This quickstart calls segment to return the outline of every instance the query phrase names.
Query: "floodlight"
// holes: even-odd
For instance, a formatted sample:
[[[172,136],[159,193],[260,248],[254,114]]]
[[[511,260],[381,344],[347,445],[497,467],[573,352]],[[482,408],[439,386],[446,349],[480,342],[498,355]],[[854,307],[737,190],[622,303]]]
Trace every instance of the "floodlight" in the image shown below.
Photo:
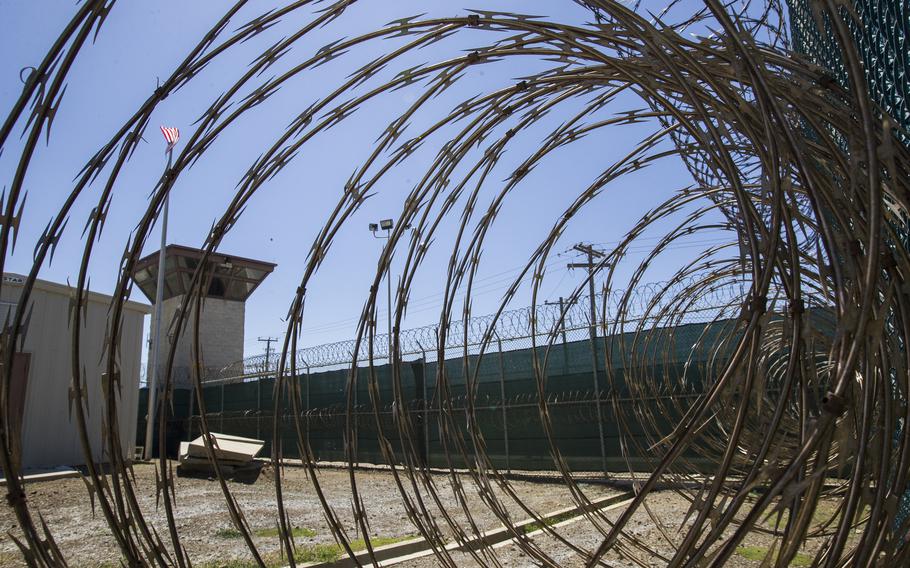
[[[370,223],[369,226],[369,230],[373,232],[375,232],[379,229],[378,224],[374,223]]]
[[[391,219],[384,219],[380,221],[380,225],[383,230],[391,230],[393,227],[393,220]]]

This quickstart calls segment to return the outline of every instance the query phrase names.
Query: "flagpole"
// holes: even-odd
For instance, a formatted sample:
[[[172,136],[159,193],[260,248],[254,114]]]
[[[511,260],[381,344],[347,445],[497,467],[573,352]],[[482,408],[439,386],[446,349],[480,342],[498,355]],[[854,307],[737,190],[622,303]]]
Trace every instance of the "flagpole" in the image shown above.
[[[150,363],[151,367],[150,380],[148,391],[147,418],[145,437],[144,456],[146,460],[152,460],[153,426],[157,412],[159,361],[161,338],[161,328],[165,265],[169,200],[169,190],[164,199],[161,221],[161,235],[158,265],[154,320],[155,324],[153,344],[153,355]],[[169,172],[172,166],[172,158],[173,144],[169,144],[167,151],[168,158],[166,171]]]

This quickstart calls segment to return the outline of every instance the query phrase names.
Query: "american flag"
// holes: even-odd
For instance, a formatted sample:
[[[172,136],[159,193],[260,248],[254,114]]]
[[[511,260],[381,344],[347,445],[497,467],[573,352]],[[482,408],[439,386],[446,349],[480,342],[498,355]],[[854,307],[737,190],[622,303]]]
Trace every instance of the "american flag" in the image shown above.
[[[179,139],[179,130],[175,127],[170,127],[160,126],[160,129],[164,137],[168,144],[167,149],[168,151],[173,149],[176,145]]]

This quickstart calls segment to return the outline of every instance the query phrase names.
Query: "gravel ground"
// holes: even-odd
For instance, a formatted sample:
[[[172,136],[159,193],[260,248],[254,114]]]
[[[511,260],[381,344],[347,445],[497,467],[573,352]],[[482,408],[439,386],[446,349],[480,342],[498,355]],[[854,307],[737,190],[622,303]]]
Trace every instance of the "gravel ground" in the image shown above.
[[[690,526],[694,519],[685,519],[691,502],[675,491],[666,490],[653,493],[646,499],[647,506],[655,519],[659,519],[666,529],[662,533],[653,519],[644,509],[639,509],[627,525],[627,533],[648,546],[652,550],[648,551],[626,545],[627,550],[634,555],[646,566],[667,566],[666,558],[671,557],[675,548],[670,542],[678,544],[686,534],[678,528],[685,522],[685,526]],[[587,551],[594,551],[605,537],[588,520],[582,519],[575,522],[563,523],[555,527],[559,535],[576,546]],[[530,540],[540,550],[545,551],[556,565],[567,568],[585,567],[584,557],[551,535],[541,534]],[[774,539],[766,533],[753,532],[745,540],[737,553],[730,557],[725,565],[734,568],[753,568],[761,566],[761,561],[753,558],[756,553],[767,551]],[[513,568],[541,566],[541,562],[534,559],[515,543],[505,543],[492,549],[502,566]],[[823,539],[813,539],[806,544],[791,566],[809,566],[816,550],[823,544]],[[612,567],[635,567],[640,565],[612,550],[604,556],[603,564]],[[493,565],[491,561],[477,561],[468,554],[456,552],[451,555],[460,568],[470,568]],[[430,556],[406,564],[410,568],[435,568],[442,565]],[[834,511],[835,503],[829,501],[821,503],[815,520],[820,523],[828,518],[824,513]],[[622,506],[604,514],[608,519],[615,520],[626,509]],[[773,521],[768,521],[766,526],[773,526]]]
[[[28,501],[33,514],[41,512],[71,566],[84,567],[116,565],[119,554],[100,509],[93,514],[85,485],[79,478],[35,483],[26,486]],[[229,535],[231,524],[219,484],[211,480],[177,477],[177,523],[182,541],[195,565],[208,562],[216,566],[227,559],[250,557],[242,539]],[[388,471],[357,471],[356,478],[369,519],[371,537],[406,537],[417,532],[408,519],[396,484]],[[285,468],[282,483],[285,503],[292,523],[313,536],[296,537],[297,546],[334,543],[313,487],[303,468]],[[229,483],[253,530],[268,530],[277,524],[274,472],[267,467],[253,485]],[[329,503],[353,538],[359,536],[353,520],[349,473],[335,468],[319,471],[318,478]],[[569,492],[559,484],[512,480],[510,485],[522,501],[541,514],[572,505]],[[168,538],[164,506],[156,507],[154,465],[140,464],[135,466],[137,493],[146,518],[164,539]],[[23,566],[18,552],[7,531],[17,536],[21,533],[11,510],[0,506],[0,566]],[[483,502],[470,478],[459,475],[469,509],[481,530],[499,527],[501,523]],[[434,473],[432,480],[442,505],[464,527],[466,518],[452,489],[451,477]],[[277,551],[279,544],[276,536],[256,536],[257,545],[262,553]],[[616,490],[596,485],[585,485],[583,489],[590,499],[616,494]],[[506,499],[506,507],[515,522],[528,517],[511,499]],[[502,497],[503,493],[497,489],[492,494]],[[425,499],[428,492],[420,491]]]

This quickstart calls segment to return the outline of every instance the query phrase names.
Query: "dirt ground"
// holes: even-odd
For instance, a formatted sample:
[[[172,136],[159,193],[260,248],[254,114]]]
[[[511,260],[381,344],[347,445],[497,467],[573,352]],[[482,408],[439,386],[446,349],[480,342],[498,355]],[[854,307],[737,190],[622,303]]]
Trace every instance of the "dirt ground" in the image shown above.
[[[69,565],[82,568],[117,565],[118,550],[100,510],[92,511],[86,487],[80,478],[31,483],[25,487],[32,513],[42,513]],[[195,565],[219,566],[233,558],[250,558],[245,543],[234,533],[219,484],[212,480],[178,477],[176,489],[177,502],[176,517],[181,540]],[[399,490],[389,471],[357,471],[356,479],[369,518],[370,538],[393,539],[416,534],[403,506]],[[297,546],[335,543],[315,491],[303,468],[285,468],[282,484],[284,499],[292,523],[302,533],[295,538]],[[254,484],[229,483],[230,489],[242,508],[253,530],[265,533],[277,525],[274,472],[267,467]],[[328,502],[345,525],[351,539],[359,536],[353,518],[349,476],[345,470],[325,469],[319,471],[318,478]],[[542,515],[573,504],[569,492],[561,484],[511,480],[510,485],[522,501]],[[169,545],[164,505],[156,507],[154,465],[135,465],[137,492],[144,515]],[[0,506],[0,566],[25,566],[7,533],[19,536],[20,531],[11,510]],[[459,476],[459,483],[463,485],[467,507],[482,530],[500,527],[500,522],[479,497],[473,481],[466,476]],[[468,531],[464,514],[447,475],[434,474],[432,480],[444,508]],[[254,537],[262,553],[279,551],[279,539],[272,533]],[[528,517],[514,502],[497,489],[492,493],[501,498],[515,523]],[[590,499],[612,495],[620,491],[597,485],[584,485],[583,490]],[[428,494],[424,489],[420,494],[426,499]],[[438,511],[430,501],[428,508]]]
[[[118,566],[119,553],[100,510],[93,514],[84,482],[78,478],[27,484],[27,498],[33,512],[42,514],[71,567],[84,568]],[[213,480],[178,477],[176,518],[181,540],[195,566],[235,568],[249,566],[250,553],[231,523],[219,484]],[[691,502],[680,492],[665,490],[652,493],[627,525],[627,535],[644,544],[638,548],[626,537],[624,549],[643,564],[637,564],[613,549],[603,558],[607,566],[664,566],[685,534],[684,529],[695,517],[686,518]],[[356,471],[356,479],[367,512],[371,541],[395,542],[417,534],[404,508],[398,488],[388,470]],[[314,489],[303,468],[291,466],[284,471],[282,487],[298,547],[333,548],[335,542]],[[228,483],[252,527],[259,552],[276,558],[278,547],[274,473],[268,466],[254,484]],[[511,479],[510,486],[524,503],[541,515],[574,505],[568,490],[559,483]],[[352,539],[362,537],[353,520],[350,481],[346,469],[321,469],[317,477],[329,503]],[[155,466],[144,464],[134,466],[140,503],[147,520],[169,544],[164,506],[155,507]],[[557,533],[583,551],[591,551],[601,543],[604,533],[586,519],[555,524]],[[530,542],[558,565],[570,568],[584,565],[584,555],[549,534],[532,535]],[[732,567],[757,567],[774,540],[769,534],[752,532],[726,564]],[[472,479],[460,474],[457,479],[464,491],[467,507],[481,531],[503,526],[481,498]],[[0,566],[25,566],[7,532],[19,536],[18,525],[9,508],[0,506]],[[443,509],[470,535],[466,517],[448,474],[430,475]],[[492,549],[502,567],[541,566],[515,543],[504,543]],[[497,487],[491,493],[501,500],[514,523],[529,516]],[[618,495],[622,491],[595,483],[580,485],[589,499]],[[808,566],[823,538],[808,541],[791,566]],[[492,560],[453,551],[458,566],[465,568],[493,565]],[[449,541],[452,534],[425,490],[419,492]],[[816,514],[815,524],[822,524],[836,512],[836,501],[823,501]],[[416,568],[434,568],[440,565],[433,557],[424,557],[398,565]],[[617,519],[626,505],[602,513],[610,521]],[[414,492],[408,488],[407,493],[413,500]],[[608,524],[599,521],[604,532]],[[663,525],[659,530],[655,518]]]
[[[643,508],[637,511],[626,526],[628,535],[647,545],[647,550],[628,545],[631,539],[626,539],[624,548],[647,566],[666,566],[676,548],[669,543],[680,543],[685,535],[678,527],[691,525],[693,519],[685,519],[691,502],[675,491],[667,490],[653,493],[645,500],[652,517]],[[774,542],[771,535],[752,532],[725,565],[734,568],[758,568],[762,563],[760,558]],[[575,522],[562,523],[554,527],[559,535],[577,547],[586,551],[594,551],[605,537],[588,520],[582,519]],[[553,536],[540,534],[531,539],[532,543],[547,554],[556,565],[567,568],[585,567],[584,556],[573,550]],[[502,566],[513,568],[541,566],[543,562],[533,559],[515,543],[504,543],[492,549]],[[807,543],[790,566],[810,566],[816,550],[824,542],[821,538]],[[460,568],[471,568],[494,565],[492,561],[480,557],[479,562],[468,554],[456,552],[451,555]],[[619,568],[642,566],[612,550],[603,557],[604,565]],[[407,564],[411,568],[435,568],[442,565],[430,556]],[[823,523],[825,511],[834,511],[834,503],[825,502],[820,505],[817,520]],[[625,510],[625,506],[603,513],[612,522]],[[664,531],[659,530],[653,518],[664,524]],[[772,527],[775,521],[769,520],[764,526]],[[728,529],[724,535],[732,534]]]

